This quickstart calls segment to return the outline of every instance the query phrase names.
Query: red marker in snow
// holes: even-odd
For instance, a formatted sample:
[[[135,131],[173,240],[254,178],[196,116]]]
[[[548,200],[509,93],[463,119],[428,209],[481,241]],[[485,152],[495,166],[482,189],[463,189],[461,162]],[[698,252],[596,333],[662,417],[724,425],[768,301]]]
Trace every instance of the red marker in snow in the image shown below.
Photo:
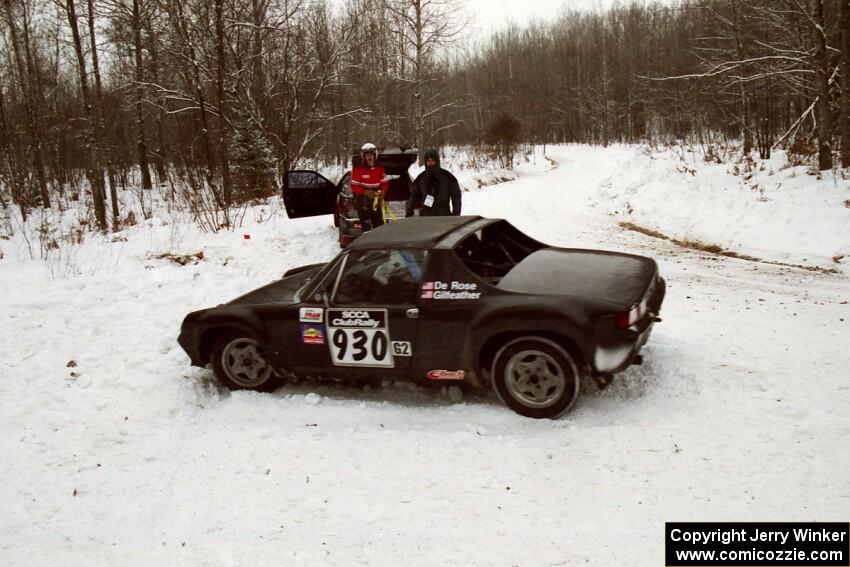
[[[243,238],[246,240],[250,240],[251,239],[251,235],[249,234],[243,234]]]

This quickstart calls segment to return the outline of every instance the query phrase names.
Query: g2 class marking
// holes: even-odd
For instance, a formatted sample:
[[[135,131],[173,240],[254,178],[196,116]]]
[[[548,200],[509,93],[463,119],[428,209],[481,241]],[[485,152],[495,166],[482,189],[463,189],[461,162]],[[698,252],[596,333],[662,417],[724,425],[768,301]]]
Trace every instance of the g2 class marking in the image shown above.
[[[410,341],[392,341],[392,350],[394,356],[412,356],[412,347]]]

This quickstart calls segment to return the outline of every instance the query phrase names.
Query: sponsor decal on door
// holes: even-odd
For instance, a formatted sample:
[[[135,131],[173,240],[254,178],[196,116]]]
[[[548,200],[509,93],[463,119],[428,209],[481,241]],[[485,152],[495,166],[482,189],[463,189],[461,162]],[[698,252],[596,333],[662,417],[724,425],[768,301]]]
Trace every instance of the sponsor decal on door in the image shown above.
[[[463,380],[465,377],[465,370],[456,370],[452,371],[448,370],[432,370],[427,373],[427,377],[431,380]]]
[[[302,307],[299,311],[299,318],[300,322],[311,323],[321,323],[323,320],[323,308],[316,308]]]
[[[333,364],[337,366],[353,366],[394,368],[394,363],[388,324],[387,309],[360,309],[326,309],[330,353]]]
[[[325,338],[324,327],[322,324],[302,323],[300,325],[302,340],[303,344],[318,344],[320,345],[325,344]]]

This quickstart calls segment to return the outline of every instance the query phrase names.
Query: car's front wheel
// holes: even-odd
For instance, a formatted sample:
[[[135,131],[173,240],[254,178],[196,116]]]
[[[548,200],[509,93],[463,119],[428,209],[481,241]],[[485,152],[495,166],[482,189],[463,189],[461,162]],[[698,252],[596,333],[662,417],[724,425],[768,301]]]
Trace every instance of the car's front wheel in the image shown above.
[[[493,386],[501,400],[509,407],[521,415],[532,418],[557,418],[566,412],[573,404],[579,395],[580,383],[580,374],[576,362],[571,354],[555,342],[543,337],[534,336],[516,339],[505,344],[496,355],[492,369]]]
[[[219,381],[232,390],[239,390],[244,389],[265,392],[271,391],[280,386],[282,381],[265,358],[260,345],[257,340],[242,333],[234,332],[227,332],[218,338],[213,349],[212,358],[214,372]]]

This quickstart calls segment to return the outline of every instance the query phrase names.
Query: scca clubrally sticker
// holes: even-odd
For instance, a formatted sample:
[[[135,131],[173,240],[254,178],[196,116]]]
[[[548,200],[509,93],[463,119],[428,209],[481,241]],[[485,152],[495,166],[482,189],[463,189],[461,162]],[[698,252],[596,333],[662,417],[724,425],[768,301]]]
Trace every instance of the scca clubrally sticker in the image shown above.
[[[395,367],[390,345],[390,336],[386,309],[326,309],[327,318],[328,340],[333,364],[338,366]]]

